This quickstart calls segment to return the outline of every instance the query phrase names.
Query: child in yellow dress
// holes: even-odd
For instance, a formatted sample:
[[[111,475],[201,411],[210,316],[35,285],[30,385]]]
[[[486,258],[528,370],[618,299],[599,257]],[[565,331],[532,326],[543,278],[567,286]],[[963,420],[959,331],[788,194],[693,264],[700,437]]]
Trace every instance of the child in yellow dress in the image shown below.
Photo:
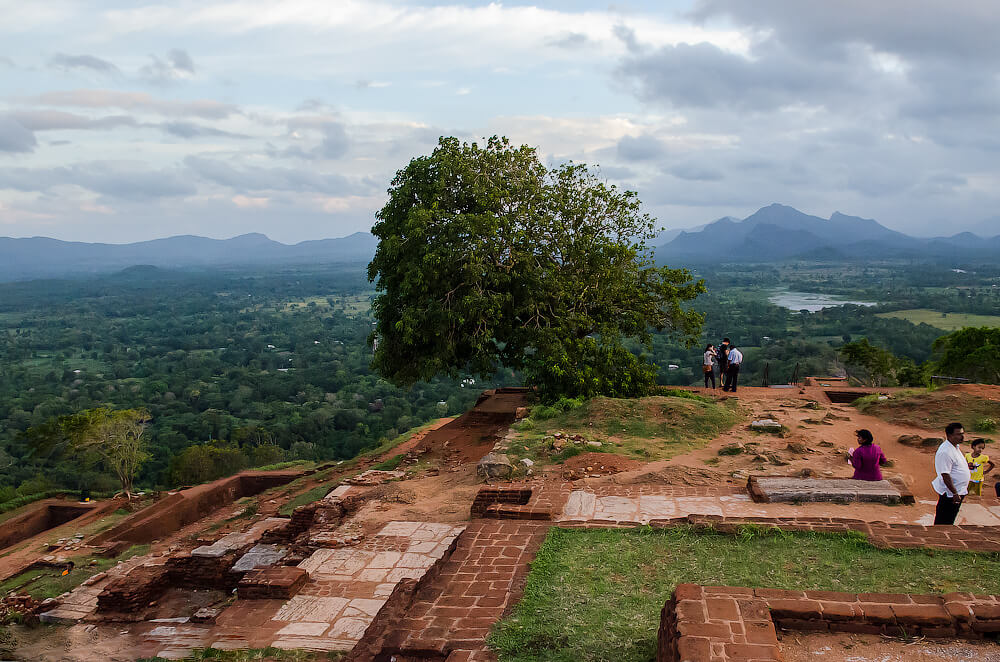
[[[965,454],[971,473],[971,479],[968,488],[968,494],[981,496],[984,476],[995,468],[995,464],[983,452],[986,445],[985,439],[981,439],[972,440],[971,447],[971,452]]]

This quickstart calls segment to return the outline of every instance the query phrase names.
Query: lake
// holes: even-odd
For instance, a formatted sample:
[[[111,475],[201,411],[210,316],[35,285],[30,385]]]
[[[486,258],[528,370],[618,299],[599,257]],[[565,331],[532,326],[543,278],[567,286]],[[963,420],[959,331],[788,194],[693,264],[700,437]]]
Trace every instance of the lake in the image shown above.
[[[856,301],[833,295],[788,291],[778,291],[769,296],[769,301],[775,305],[796,311],[805,310],[813,312],[826,308],[850,304],[865,306],[876,306],[873,302]]]

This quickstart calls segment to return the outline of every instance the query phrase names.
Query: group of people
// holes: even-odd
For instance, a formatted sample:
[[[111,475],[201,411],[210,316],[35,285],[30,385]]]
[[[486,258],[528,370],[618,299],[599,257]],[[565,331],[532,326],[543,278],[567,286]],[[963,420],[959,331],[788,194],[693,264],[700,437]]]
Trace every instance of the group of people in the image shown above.
[[[703,368],[705,388],[709,388],[710,382],[712,390],[716,388],[715,368],[717,364],[723,391],[736,392],[738,384],[741,365],[743,361],[743,355],[728,338],[724,338],[721,344],[716,348],[714,344],[708,344],[705,349],[703,363]]]
[[[939,497],[935,514],[934,525],[950,525],[955,523],[961,505],[968,494],[981,495],[985,476],[994,470],[996,466],[984,452],[986,445],[986,439],[974,439],[971,443],[969,452],[963,453],[960,446],[965,437],[964,425],[954,422],[945,427],[946,440],[939,446],[935,456],[935,478],[931,485]],[[881,466],[885,466],[888,461],[883,451],[874,441],[872,433],[865,428],[856,431],[858,447],[849,451],[847,460],[854,468],[854,479],[872,481],[882,480]],[[1000,481],[995,486],[996,495],[1000,499]]]

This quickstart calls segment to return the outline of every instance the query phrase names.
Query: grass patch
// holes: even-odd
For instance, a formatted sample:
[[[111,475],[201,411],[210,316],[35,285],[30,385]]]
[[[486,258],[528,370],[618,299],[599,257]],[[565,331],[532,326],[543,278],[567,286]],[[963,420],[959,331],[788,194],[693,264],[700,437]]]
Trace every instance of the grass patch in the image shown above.
[[[1000,316],[983,315],[966,313],[944,313],[928,309],[911,309],[876,314],[880,318],[895,318],[907,320],[914,324],[924,323],[945,331],[954,331],[965,327],[1000,326]]]
[[[305,470],[312,468],[317,463],[307,460],[292,460],[273,464],[254,467],[251,470],[258,471],[273,471],[294,468]]]
[[[405,454],[398,454],[373,466],[373,469],[383,471],[393,471],[397,469],[405,457]]]
[[[206,660],[214,660],[220,662],[248,662],[262,660],[277,662],[306,662],[337,661],[342,659],[347,653],[339,652],[312,652],[301,650],[288,650],[269,647],[263,649],[221,650],[209,648],[205,649],[195,649],[191,655],[182,659],[195,661]],[[167,658],[153,657],[151,658],[140,658],[136,662],[168,662]]]
[[[877,396],[864,396],[851,404],[861,412],[896,424],[907,425],[937,432],[942,434],[946,425],[954,421],[962,422],[968,431],[987,432],[987,430],[976,430],[979,420],[997,417],[997,405],[995,401],[988,400],[953,388],[948,387],[934,390],[919,389],[903,391],[895,394],[887,400],[879,400]]]
[[[150,545],[134,545],[114,559],[87,556],[74,558],[75,568],[66,575],[61,575],[63,568],[33,568],[25,571],[0,583],[0,595],[5,595],[10,592],[26,593],[39,600],[57,596],[78,586],[93,575],[107,570],[120,561],[148,553]]]
[[[552,529],[533,563],[523,597],[511,615],[495,626],[488,643],[500,652],[501,662],[557,662],[586,661],[647,662],[654,658],[660,610],[678,583],[864,592],[941,593],[955,591],[994,593],[1000,590],[1000,555],[983,553],[876,549],[860,534],[797,533],[748,526],[736,536],[687,527],[663,529],[610,530]]]
[[[301,506],[309,504],[324,498],[335,486],[328,484],[321,484],[311,489],[296,496],[281,507],[278,512],[281,515],[290,516],[295,509]]]
[[[677,396],[672,392],[668,395],[632,399],[594,398],[560,411],[545,411],[546,418],[539,419],[533,409],[531,417],[514,426],[518,436],[511,442],[508,454],[516,460],[527,457],[538,465],[564,461],[573,455],[583,452],[609,452],[645,461],[669,458],[701,447],[744,418],[734,400],[717,401],[692,394]],[[553,449],[550,435],[558,431],[569,435],[578,434],[590,441],[601,441],[601,447],[568,444],[563,450]]]

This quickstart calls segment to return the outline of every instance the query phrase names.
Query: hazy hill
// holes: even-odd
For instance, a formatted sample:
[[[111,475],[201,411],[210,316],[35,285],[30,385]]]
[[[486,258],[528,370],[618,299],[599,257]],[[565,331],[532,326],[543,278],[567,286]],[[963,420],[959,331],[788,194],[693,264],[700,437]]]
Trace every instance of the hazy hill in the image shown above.
[[[960,260],[991,258],[1000,250],[1000,236],[987,239],[967,232],[948,237],[928,239],[912,237],[885,227],[872,219],[850,216],[836,212],[828,219],[807,214],[788,206],[772,204],[741,220],[726,217],[709,224],[699,231],[684,231],[659,246],[656,251],[657,258],[670,261],[775,261],[795,258],[817,259],[927,258]]]
[[[178,268],[247,265],[354,263],[365,263],[370,260],[377,245],[375,236],[360,232],[345,237],[301,242],[290,246],[274,241],[262,234],[253,233],[222,240],[186,235],[129,244],[114,244],[71,242],[42,237],[22,238],[0,238],[0,280],[16,280],[81,273],[97,273],[115,271],[135,265]]]

